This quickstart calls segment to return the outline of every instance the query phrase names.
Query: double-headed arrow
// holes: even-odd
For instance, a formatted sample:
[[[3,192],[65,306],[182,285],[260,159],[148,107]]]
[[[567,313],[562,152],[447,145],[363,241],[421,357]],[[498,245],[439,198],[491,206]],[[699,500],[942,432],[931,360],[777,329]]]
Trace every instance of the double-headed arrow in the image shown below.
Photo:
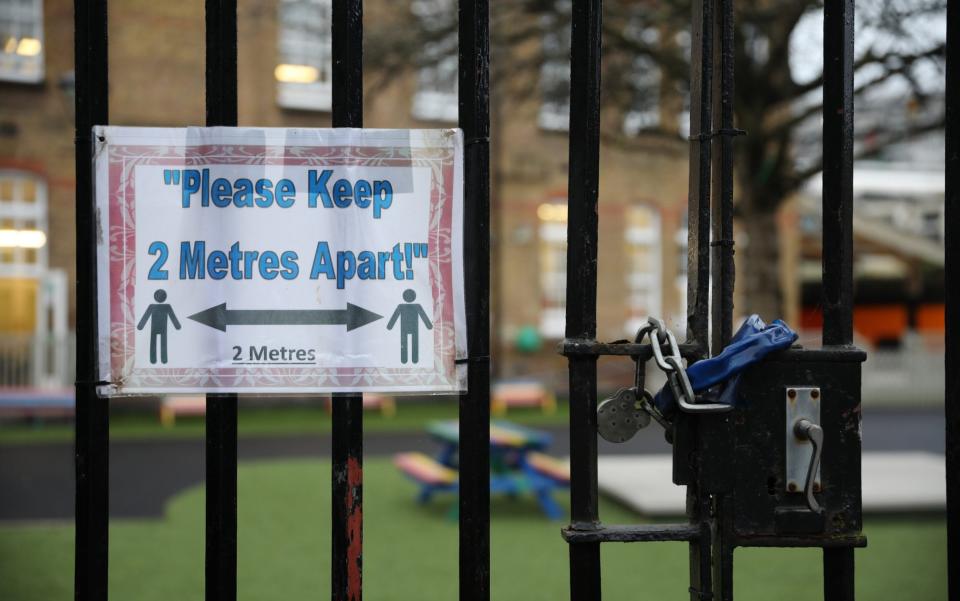
[[[193,320],[224,332],[228,325],[347,325],[347,332],[383,318],[383,316],[349,303],[344,310],[228,310],[225,302],[189,316]]]

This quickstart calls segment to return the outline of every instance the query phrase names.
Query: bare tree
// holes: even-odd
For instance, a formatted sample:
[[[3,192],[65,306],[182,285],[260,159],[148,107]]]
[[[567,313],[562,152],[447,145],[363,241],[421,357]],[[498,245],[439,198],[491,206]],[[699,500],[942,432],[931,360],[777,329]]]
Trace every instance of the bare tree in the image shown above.
[[[770,316],[781,315],[782,305],[778,274],[779,250],[775,213],[807,180],[822,171],[818,134],[822,100],[822,0],[737,0],[735,4],[735,125],[748,133],[735,141],[736,173],[735,203],[749,243],[740,261],[738,279],[745,287],[745,311]],[[860,157],[881,153],[885,147],[944,127],[943,74],[945,43],[945,0],[857,0],[855,98],[858,108],[880,108],[885,116],[865,124],[858,120],[856,151]],[[662,111],[682,112],[690,73],[690,41],[691,0],[608,0],[604,4],[603,29],[604,48],[603,107],[625,114],[653,95]],[[492,2],[494,93],[509,96],[539,93],[544,101],[565,102],[568,87],[543,84],[544,65],[569,57],[570,0],[496,0]],[[373,32],[369,40],[385,40],[367,48],[373,69],[385,79],[437,59],[418,50],[456,35],[455,1],[447,0],[413,0],[416,7],[402,22],[391,21],[389,36]],[[643,148],[653,139],[683,140],[684,129],[670,119],[660,119],[657,125],[628,135],[615,119],[603,120],[605,142]],[[551,38],[565,42],[557,53],[556,45],[543,42]],[[637,73],[638,67],[658,74],[654,77]]]

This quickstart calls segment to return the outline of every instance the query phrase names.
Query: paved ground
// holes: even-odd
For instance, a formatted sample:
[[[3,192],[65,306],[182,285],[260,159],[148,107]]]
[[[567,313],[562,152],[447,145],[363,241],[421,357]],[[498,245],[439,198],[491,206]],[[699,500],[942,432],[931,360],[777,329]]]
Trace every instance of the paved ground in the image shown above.
[[[922,451],[895,451],[891,452],[864,452],[862,459],[862,505],[864,513],[942,513],[946,509],[944,456]],[[682,516],[685,510],[687,489],[672,484],[672,457],[662,454],[602,456],[598,463],[600,491],[643,514],[653,516]],[[795,502],[802,504],[802,498],[798,495]]]
[[[112,442],[110,470],[111,478],[110,509],[112,517],[159,517],[167,500],[178,492],[203,481],[205,448],[202,440],[141,440]],[[0,520],[59,520],[73,518],[73,448],[71,443],[0,445]],[[942,454],[944,450],[944,418],[940,411],[907,411],[880,410],[866,413],[863,424],[864,451],[925,451]],[[241,438],[238,451],[240,462],[275,458],[322,457],[330,454],[330,436],[322,435],[263,438]],[[437,447],[423,434],[378,432],[367,436],[364,443],[366,456],[389,455],[398,451],[420,450],[430,453]],[[601,454],[620,454],[669,453],[670,448],[663,439],[662,430],[653,425],[626,444],[614,445],[600,441]],[[565,427],[549,428],[555,438],[550,453],[559,456],[569,455],[569,446]]]

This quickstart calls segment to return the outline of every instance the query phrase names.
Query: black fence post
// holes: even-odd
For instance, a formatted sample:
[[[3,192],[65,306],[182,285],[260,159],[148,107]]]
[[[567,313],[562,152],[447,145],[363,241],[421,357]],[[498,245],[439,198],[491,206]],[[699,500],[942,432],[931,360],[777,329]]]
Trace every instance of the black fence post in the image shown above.
[[[566,338],[593,341],[596,336],[596,303],[597,281],[599,157],[602,0],[574,0],[572,10],[569,145],[569,180],[566,303]],[[570,445],[571,451],[571,530],[589,530],[599,527],[597,456],[597,356],[573,355],[569,360]],[[601,593],[600,542],[570,544],[569,557],[571,596],[572,601],[600,600]]]
[[[854,0],[838,0],[824,3],[823,174],[822,265],[823,346],[840,346],[852,344],[853,336],[853,117],[853,60]],[[824,598],[829,601],[853,600],[854,596],[854,551],[852,547],[823,550],[824,582]]]
[[[206,515],[205,598],[209,601],[234,601],[237,593],[237,394],[208,394],[206,417]],[[205,0],[206,55],[206,122],[208,126],[237,126],[237,7],[236,0]]]
[[[946,472],[947,523],[947,570],[949,599],[960,599],[960,347],[960,296],[950,284],[960,282],[960,248],[956,242],[960,231],[960,131],[960,99],[957,87],[960,83],[960,7],[956,1],[947,2],[946,124],[945,173],[945,278],[946,282],[945,317],[946,356],[945,360]]]
[[[490,469],[489,430],[490,410],[490,282],[489,55],[489,0],[459,0],[459,64],[458,68],[459,124],[464,136],[464,257],[466,316],[468,332],[468,392],[459,396],[460,454],[459,526],[459,598],[463,601],[486,601],[490,598],[489,523]]]
[[[692,27],[690,136],[688,198],[688,276],[687,339],[698,344],[703,355],[708,354],[708,325],[710,282],[711,174],[713,60],[714,0],[704,0],[693,3]]]
[[[361,393],[335,393],[332,400],[332,475],[331,598],[335,601],[359,601],[362,597],[362,556],[363,398]],[[363,128],[363,0],[334,0],[332,7],[332,127]]]
[[[839,0],[825,3],[824,13],[823,170],[823,283],[823,346],[850,345],[853,339],[852,308],[852,281],[853,247],[852,224],[853,194],[853,42],[854,0]]]
[[[711,208],[714,68],[715,9],[716,0],[693,2],[691,29],[692,45],[691,59],[689,176],[688,185],[688,235],[687,340],[698,346],[697,359],[710,355],[709,338],[711,247]],[[699,525],[702,535],[710,534],[709,518],[712,499],[702,489],[702,458],[695,445],[699,443],[697,433],[701,421],[691,416],[680,416],[676,421],[674,437],[674,462],[675,482],[679,463],[692,473],[687,483],[687,513],[690,521]],[[707,536],[701,536],[689,543],[689,590],[691,600],[713,595],[712,542]],[[716,307],[722,306],[718,297]]]
[[[99,346],[97,336],[96,227],[94,212],[92,155],[93,151],[92,126],[108,124],[108,93],[107,0],[74,0],[75,70],[76,268],[77,322],[76,326],[75,445],[75,472],[76,476],[74,598],[78,601],[104,601],[108,595],[109,403],[97,394]]]

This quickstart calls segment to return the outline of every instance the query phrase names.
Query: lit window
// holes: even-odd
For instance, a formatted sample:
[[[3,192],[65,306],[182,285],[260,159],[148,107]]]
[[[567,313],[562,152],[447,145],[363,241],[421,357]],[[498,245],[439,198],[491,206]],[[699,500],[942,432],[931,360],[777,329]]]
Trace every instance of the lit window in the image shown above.
[[[42,0],[1,0],[0,5],[0,80],[30,83],[42,82],[44,75],[44,52]]]
[[[331,0],[281,0],[279,7],[279,28],[278,32],[279,62],[274,73],[277,84],[277,102],[281,107],[308,110],[329,110],[331,106],[332,75],[331,56]]]
[[[566,131],[569,125],[570,61],[571,35],[569,18],[570,2],[561,0],[557,4],[557,9],[543,18],[544,37],[542,43],[543,60],[540,75],[541,104],[538,117],[539,126],[543,129],[557,131]]]
[[[539,261],[541,304],[540,330],[543,337],[558,339],[565,335],[565,324],[567,229],[567,204],[563,202],[549,202],[539,205],[537,212],[539,223],[538,231],[539,243]]]
[[[458,118],[458,46],[457,15],[454,3],[450,0],[413,0],[412,11],[432,40],[424,43],[418,77],[418,87],[413,99],[412,114],[417,119],[432,121],[456,122]]]
[[[626,325],[627,334],[634,334],[646,321],[649,316],[661,317],[661,286],[662,276],[660,215],[652,207],[636,206],[628,209],[625,233],[625,247],[628,259],[627,270],[627,282],[629,318]]]
[[[46,185],[42,180],[27,172],[0,170],[0,276],[35,275],[45,271],[47,263],[47,210]]]

